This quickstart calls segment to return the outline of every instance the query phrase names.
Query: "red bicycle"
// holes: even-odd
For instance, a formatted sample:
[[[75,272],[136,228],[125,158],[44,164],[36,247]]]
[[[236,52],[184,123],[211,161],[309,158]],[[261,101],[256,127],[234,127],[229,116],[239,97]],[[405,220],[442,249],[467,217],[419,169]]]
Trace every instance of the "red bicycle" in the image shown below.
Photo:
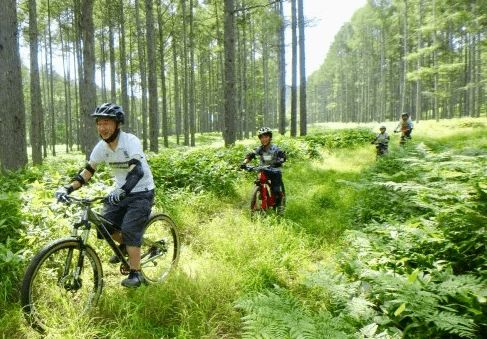
[[[267,166],[254,166],[246,165],[243,169],[250,172],[257,172],[257,178],[255,181],[256,186],[253,191],[251,197],[251,205],[250,203],[251,212],[265,211],[271,209],[276,210],[280,214],[284,213],[285,203],[285,191],[284,184],[281,184],[281,188],[279,193],[281,196],[281,201],[280,206],[276,206],[276,197],[272,193],[271,186],[271,182],[266,172],[276,172],[277,169]]]

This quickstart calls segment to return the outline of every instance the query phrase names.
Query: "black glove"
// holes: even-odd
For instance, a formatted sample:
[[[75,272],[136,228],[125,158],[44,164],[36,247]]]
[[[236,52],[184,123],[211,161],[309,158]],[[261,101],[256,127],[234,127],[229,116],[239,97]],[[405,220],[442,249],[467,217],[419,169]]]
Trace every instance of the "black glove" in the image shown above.
[[[109,204],[115,205],[119,203],[121,200],[125,198],[126,194],[126,193],[123,189],[119,188],[115,188],[107,197],[107,200]]]
[[[60,202],[65,203],[69,202],[69,194],[74,191],[73,187],[70,185],[67,186],[59,187],[55,193],[55,197],[59,203]]]
[[[246,163],[242,163],[240,166],[240,169],[245,169],[243,170],[247,169],[247,164]]]

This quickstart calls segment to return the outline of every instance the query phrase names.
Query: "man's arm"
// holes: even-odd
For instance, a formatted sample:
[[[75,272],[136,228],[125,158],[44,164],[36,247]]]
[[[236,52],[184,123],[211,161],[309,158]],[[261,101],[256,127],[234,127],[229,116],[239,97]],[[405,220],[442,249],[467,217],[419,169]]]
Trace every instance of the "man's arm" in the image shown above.
[[[131,159],[128,164],[129,164],[128,173],[126,177],[126,181],[125,184],[120,188],[125,191],[126,194],[129,194],[137,184],[144,175],[142,164],[139,160],[135,159]]]
[[[70,193],[73,191],[78,189],[90,180],[96,170],[96,164],[91,161],[86,164],[86,165],[74,178],[73,176],[73,181],[65,188],[67,188],[69,192],[70,190],[69,186],[72,188]]]

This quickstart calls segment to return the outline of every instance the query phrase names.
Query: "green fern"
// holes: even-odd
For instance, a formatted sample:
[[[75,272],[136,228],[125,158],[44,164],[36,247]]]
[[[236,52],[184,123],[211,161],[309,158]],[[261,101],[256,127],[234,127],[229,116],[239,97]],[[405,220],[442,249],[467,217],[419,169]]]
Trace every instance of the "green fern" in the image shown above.
[[[236,307],[243,310],[246,314],[242,319],[244,326],[244,331],[243,338],[308,338],[312,339],[317,338],[348,338],[352,337],[337,328],[341,322],[336,321],[328,312],[324,311],[317,313],[310,312],[308,308],[294,296],[286,290],[277,287],[275,290],[261,293],[241,299],[236,303]]]

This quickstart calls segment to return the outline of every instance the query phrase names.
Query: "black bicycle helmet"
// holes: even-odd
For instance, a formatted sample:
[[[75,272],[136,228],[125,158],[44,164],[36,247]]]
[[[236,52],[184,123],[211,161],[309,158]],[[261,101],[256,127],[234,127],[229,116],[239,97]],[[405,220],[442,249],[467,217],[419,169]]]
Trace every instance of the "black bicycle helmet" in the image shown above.
[[[268,127],[261,127],[258,131],[258,137],[259,137],[266,134],[270,136],[272,139],[272,129]]]
[[[122,124],[124,123],[124,114],[125,116],[123,109],[119,106],[115,104],[111,103],[104,103],[96,108],[95,112],[91,114],[92,117],[97,118],[110,118]]]

